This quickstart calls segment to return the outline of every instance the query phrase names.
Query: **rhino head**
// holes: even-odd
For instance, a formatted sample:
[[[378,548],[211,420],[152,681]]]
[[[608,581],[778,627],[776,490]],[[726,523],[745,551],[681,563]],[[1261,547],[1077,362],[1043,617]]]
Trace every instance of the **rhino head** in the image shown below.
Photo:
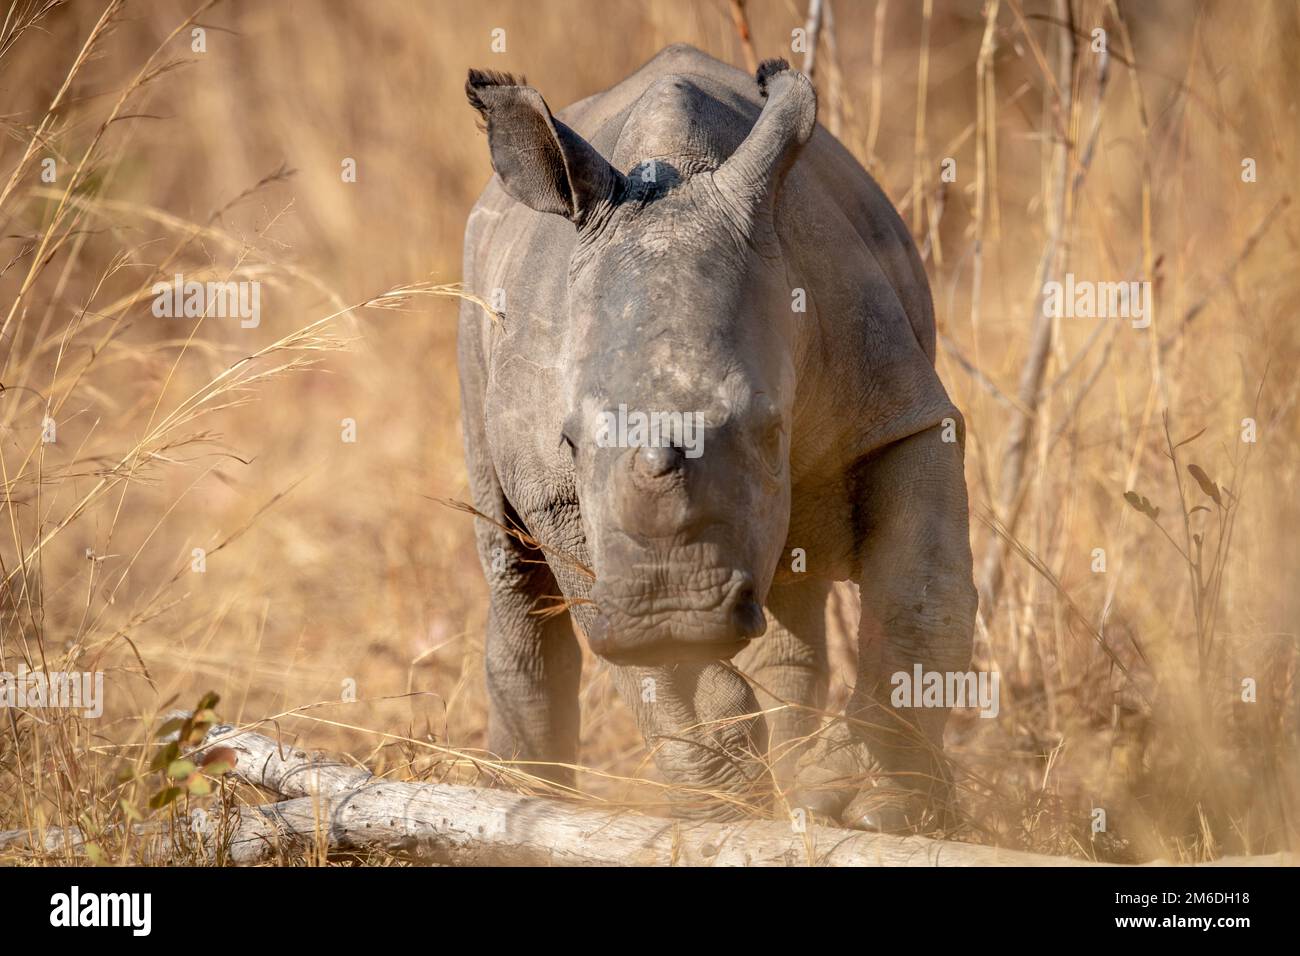
[[[568,269],[567,349],[559,358],[565,406],[561,434],[547,437],[558,455],[569,458],[596,583],[581,617],[592,651],[618,664],[642,664],[729,659],[766,629],[763,605],[786,539],[791,498],[790,445],[796,378],[790,284],[773,223],[775,197],[785,173],[815,127],[816,99],[810,82],[781,61],[767,61],[757,75],[765,103],[751,129],[740,113],[712,102],[706,109],[688,77],[672,77],[666,90],[631,115],[620,136],[670,147],[623,174],[576,132],[552,116],[540,93],[501,74],[471,71],[466,92],[486,123],[493,166],[507,194],[538,212],[569,218],[577,233]],[[711,161],[689,145],[711,135],[708,124],[730,121],[734,151]],[[685,138],[662,134],[665,128],[692,131]]]

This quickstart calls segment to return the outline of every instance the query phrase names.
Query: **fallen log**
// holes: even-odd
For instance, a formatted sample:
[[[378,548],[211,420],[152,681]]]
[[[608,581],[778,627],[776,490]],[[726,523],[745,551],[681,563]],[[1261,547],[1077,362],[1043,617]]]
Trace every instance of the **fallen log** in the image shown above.
[[[900,837],[777,821],[710,823],[669,820],[498,790],[455,785],[383,781],[325,755],[295,748],[283,749],[263,734],[213,727],[204,748],[227,747],[236,753],[235,773],[245,781],[294,799],[245,811],[229,842],[229,858],[240,863],[256,862],[275,854],[285,841],[323,842],[340,849],[382,848],[446,864],[471,865],[546,865],[949,866],[975,865],[1030,866],[1074,865],[1083,861],[914,837]]]
[[[456,865],[647,866],[1092,866],[1093,862],[986,846],[862,832],[794,822],[752,820],[727,824],[660,819],[629,812],[498,790],[457,785],[388,781],[324,754],[283,746],[263,734],[223,726],[210,729],[199,751],[227,748],[235,754],[233,774],[243,781],[287,798],[277,803],[233,809],[227,814],[197,812],[190,820],[194,837],[182,841],[191,855],[196,848],[204,859],[254,864],[313,847],[331,851],[383,850],[431,862]],[[164,825],[146,822],[133,829],[160,861],[177,842],[175,833]],[[1225,858],[1210,865],[1297,865],[1293,854]],[[45,847],[52,851],[77,847],[82,839],[78,830],[48,830]],[[26,831],[0,834],[0,849],[26,842]]]

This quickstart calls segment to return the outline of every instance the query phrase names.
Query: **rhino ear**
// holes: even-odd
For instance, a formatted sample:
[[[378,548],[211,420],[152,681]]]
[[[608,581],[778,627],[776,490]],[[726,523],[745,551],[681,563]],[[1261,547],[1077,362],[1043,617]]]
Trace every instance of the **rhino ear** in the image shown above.
[[[774,196],[785,174],[801,147],[812,135],[816,122],[816,92],[807,77],[791,68],[785,59],[768,59],[759,66],[756,77],[760,92],[767,102],[748,136],[714,174],[714,183],[723,191],[738,195],[752,207]]]
[[[553,117],[539,91],[507,74],[470,69],[466,85],[467,98],[486,123],[492,164],[507,193],[534,210],[563,216],[580,225],[595,205],[612,194],[622,177],[585,139]]]

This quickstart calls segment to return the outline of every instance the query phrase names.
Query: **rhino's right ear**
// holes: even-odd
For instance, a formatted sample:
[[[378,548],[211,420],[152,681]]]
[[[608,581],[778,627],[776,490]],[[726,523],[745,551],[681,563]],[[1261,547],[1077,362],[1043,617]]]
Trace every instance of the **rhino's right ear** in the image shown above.
[[[536,211],[561,215],[580,225],[595,206],[613,194],[623,177],[587,141],[553,116],[539,92],[507,74],[470,69],[466,85],[467,98],[485,121],[493,167],[508,194]]]

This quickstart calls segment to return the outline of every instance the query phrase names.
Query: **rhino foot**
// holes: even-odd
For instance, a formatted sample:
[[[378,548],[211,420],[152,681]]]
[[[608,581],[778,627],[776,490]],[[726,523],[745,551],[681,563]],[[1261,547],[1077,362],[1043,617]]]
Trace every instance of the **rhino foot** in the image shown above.
[[[878,785],[862,791],[850,802],[841,815],[841,824],[849,828],[898,835],[934,835],[947,831],[955,817],[946,786],[938,793],[928,793],[909,788],[883,778]]]
[[[873,765],[865,746],[851,736],[844,722],[836,721],[824,729],[813,744],[800,758],[796,767],[795,782],[790,798],[791,806],[803,808],[815,818],[833,825],[838,824],[846,809],[872,781]]]
[[[847,828],[891,834],[916,834],[931,831],[933,814],[928,813],[923,798],[916,793],[882,785],[861,792],[850,802],[841,815],[841,824]]]

